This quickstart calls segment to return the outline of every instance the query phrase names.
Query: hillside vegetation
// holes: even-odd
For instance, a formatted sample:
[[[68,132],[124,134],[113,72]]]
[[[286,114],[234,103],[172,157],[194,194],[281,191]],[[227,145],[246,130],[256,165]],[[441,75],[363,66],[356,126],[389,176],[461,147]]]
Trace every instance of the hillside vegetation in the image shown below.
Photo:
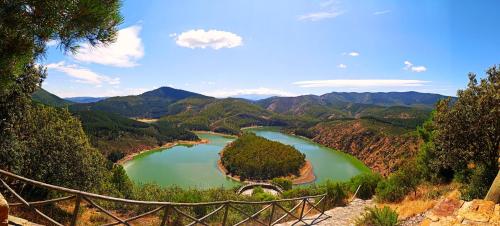
[[[93,103],[80,104],[71,106],[70,109],[75,110],[99,110],[118,114],[127,117],[158,118],[166,114],[168,110],[169,105],[175,102],[189,97],[208,98],[200,94],[172,88],[168,87],[163,87],[158,89],[146,92],[142,94],[134,96],[112,97]]]
[[[111,161],[115,162],[128,154],[147,149],[155,148],[168,142],[172,142],[178,140],[200,140],[195,134],[183,128],[175,126],[171,123],[164,121],[160,122],[148,123],[141,122],[108,112],[96,110],[75,110],[76,108],[70,108],[70,112],[79,119],[92,145]],[[54,95],[40,88],[32,95],[33,101],[49,106],[67,108],[69,102]]]
[[[190,98],[177,102],[169,107],[169,115],[162,117],[159,121],[167,121],[183,127],[195,130],[208,130],[231,134],[240,134],[240,128],[245,127],[258,125],[263,126],[282,126],[286,124],[279,116],[245,100],[229,98],[227,99],[208,99]]]
[[[245,133],[236,140],[228,145],[223,151],[221,162],[230,174],[239,176],[243,180],[247,179],[262,180],[266,180],[275,178],[288,176],[292,174],[298,176],[300,169],[305,163],[305,155],[297,150],[292,146],[269,140],[251,133]]]
[[[314,141],[329,147],[340,150],[355,156],[362,161],[373,170],[382,174],[387,175],[400,167],[404,163],[406,159],[413,157],[417,154],[418,146],[418,137],[412,130],[371,118],[365,118],[363,119],[353,119],[337,120],[322,122],[311,128],[312,138]]]
[[[150,124],[122,117],[116,114],[99,111],[88,111],[73,111],[72,113],[78,117],[81,121],[85,132],[89,138],[93,146],[99,149],[110,160],[115,162],[127,154],[139,151],[142,149],[148,149],[163,145],[168,142],[172,142],[176,140],[199,140],[199,138],[193,133],[184,129],[175,127],[166,122],[157,122]]]
[[[41,88],[37,88],[35,92],[31,95],[31,97],[34,101],[47,105],[55,107],[63,107],[68,106],[72,104],[74,104],[75,103],[61,98]]]

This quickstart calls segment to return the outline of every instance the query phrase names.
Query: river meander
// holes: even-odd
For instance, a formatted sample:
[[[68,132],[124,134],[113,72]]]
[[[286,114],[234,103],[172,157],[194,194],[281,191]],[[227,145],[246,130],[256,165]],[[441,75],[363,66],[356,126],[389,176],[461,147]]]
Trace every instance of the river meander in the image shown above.
[[[218,153],[223,149],[223,147],[235,138],[215,134],[203,133],[196,133],[201,138],[207,139],[211,142],[207,144],[199,144],[190,146],[180,145],[169,148],[146,152],[136,156],[131,160],[123,164],[125,169],[130,178],[136,183],[156,183],[163,186],[175,185],[186,188],[191,187],[205,188],[225,186],[226,187],[231,187],[239,183],[226,178],[217,168],[217,161],[219,157]],[[358,174],[369,170],[362,162],[351,156],[315,143],[307,139],[282,133],[272,128],[257,128],[248,130],[255,132],[257,135],[286,144],[292,145],[300,151],[306,154],[306,158],[310,160],[313,166],[316,177],[316,182],[321,182],[330,179],[336,181],[345,181]]]

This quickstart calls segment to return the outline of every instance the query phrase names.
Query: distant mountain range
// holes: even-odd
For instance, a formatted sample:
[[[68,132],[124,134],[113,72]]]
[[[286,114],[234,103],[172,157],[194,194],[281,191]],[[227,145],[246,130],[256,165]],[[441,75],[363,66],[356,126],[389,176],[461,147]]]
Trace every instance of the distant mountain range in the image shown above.
[[[255,126],[280,126],[287,132],[308,137],[327,146],[353,154],[372,168],[382,173],[390,172],[401,164],[401,159],[412,156],[416,153],[418,141],[413,132],[417,126],[422,124],[429,116],[436,102],[447,97],[443,95],[413,92],[365,93],[356,93],[334,92],[321,95],[306,95],[294,97],[271,97],[257,101],[239,98],[214,98],[191,92],[167,87],[163,87],[142,94],[120,97],[112,97],[89,103],[78,103],[60,98],[42,89],[35,92],[32,97],[34,101],[57,107],[67,107],[75,116],[79,117],[94,146],[98,147],[109,159],[114,160],[136,148],[145,145],[150,147],[166,141],[181,139],[196,139],[195,135],[187,130],[208,130],[231,134],[239,134],[242,127]],[[150,125],[129,118],[154,118],[158,120]]]
[[[70,97],[68,98],[63,98],[66,100],[76,103],[92,103],[100,101],[105,99],[109,97]]]
[[[437,101],[449,97],[437,94],[413,92],[402,92],[374,93],[334,92],[321,95],[306,95],[294,97],[272,97],[256,101],[234,98],[219,99],[188,91],[166,87],[162,87],[142,94],[118,97],[111,97],[88,103],[95,100],[81,98],[74,101],[64,100],[42,89],[33,94],[34,100],[55,106],[69,106],[71,111],[94,110],[112,113],[130,118],[159,118],[184,125],[191,129],[213,129],[235,131],[244,126],[255,125],[279,125],[295,123],[297,116],[306,121],[313,121],[330,120],[346,118],[362,118],[371,117],[384,121],[389,121],[393,124],[409,127],[415,127],[425,120]],[[83,101],[87,103],[74,103]]]

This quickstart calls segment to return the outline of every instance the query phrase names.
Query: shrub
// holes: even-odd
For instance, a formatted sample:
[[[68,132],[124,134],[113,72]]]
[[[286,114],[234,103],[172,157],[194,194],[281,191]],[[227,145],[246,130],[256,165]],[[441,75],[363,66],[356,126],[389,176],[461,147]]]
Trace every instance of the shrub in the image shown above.
[[[382,201],[393,202],[401,201],[408,193],[412,191],[416,194],[417,188],[421,181],[421,175],[415,162],[412,161],[405,164],[406,165],[394,173],[386,180],[379,182],[376,189],[376,194],[378,199]]]
[[[271,182],[271,183],[280,187],[284,190],[290,190],[292,187],[292,181],[288,179],[282,178],[273,178]]]
[[[363,214],[361,218],[356,221],[356,225],[359,226],[395,226],[400,225],[398,221],[398,214],[387,206],[382,207],[384,208],[367,208],[367,213]]]
[[[346,186],[343,184],[335,182],[329,181],[327,181],[324,186],[327,194],[327,200],[330,207],[342,205],[344,205],[347,197]]]
[[[487,193],[491,185],[491,181],[493,181],[496,175],[495,171],[488,169],[484,165],[480,165],[476,167],[471,171],[470,177],[463,181],[462,181],[465,185],[461,189],[461,195],[462,199],[470,201],[475,198],[484,197]]]
[[[390,179],[383,180],[379,182],[376,188],[376,191],[377,199],[381,201],[392,202],[394,202],[402,200],[406,193],[404,190],[396,180],[392,178],[388,178]]]
[[[364,173],[351,178],[351,179],[349,183],[350,192],[355,193],[359,186],[358,194],[357,192],[356,196],[362,199],[369,199],[375,194],[375,190],[377,186],[377,185],[382,179],[383,178],[379,175],[381,174],[373,173]]]
[[[112,173],[111,182],[115,187],[122,195],[123,197],[128,198],[132,198],[133,196],[133,184],[127,175],[125,171],[121,165],[115,164],[112,169],[111,171]]]

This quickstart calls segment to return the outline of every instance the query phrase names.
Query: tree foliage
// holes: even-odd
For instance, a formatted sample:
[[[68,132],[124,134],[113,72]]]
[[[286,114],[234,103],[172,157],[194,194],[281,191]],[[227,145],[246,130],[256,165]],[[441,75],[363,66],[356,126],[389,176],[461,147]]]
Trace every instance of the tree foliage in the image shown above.
[[[222,163],[230,173],[242,177],[242,179],[252,179],[263,180],[287,176],[291,174],[300,175],[300,169],[305,163],[305,155],[289,145],[285,145],[275,141],[271,141],[251,133],[245,133],[240,137],[225,148],[221,159]]]
[[[486,71],[486,77],[478,81],[475,74],[469,74],[469,83],[466,90],[458,90],[456,102],[452,103],[448,100],[439,102],[430,122],[426,122],[418,132],[425,142],[422,146],[419,158],[420,166],[426,177],[435,181],[449,180],[453,178],[457,179],[465,184],[470,184],[466,187],[476,190],[470,196],[470,198],[478,198],[484,196],[488,188],[497,174],[500,145],[500,67],[493,67]]]
[[[115,38],[118,24],[122,21],[119,11],[120,0],[81,0],[77,1],[61,0],[35,1],[6,0],[0,2],[0,167],[31,178],[59,185],[84,189],[91,189],[101,185],[99,181],[106,177],[102,175],[105,164],[99,153],[89,145],[79,122],[66,111],[36,105],[32,106],[31,96],[46,76],[46,68],[36,63],[45,54],[47,42],[53,40],[59,42],[59,47],[65,51],[75,51],[83,40],[93,45],[112,42]]]

